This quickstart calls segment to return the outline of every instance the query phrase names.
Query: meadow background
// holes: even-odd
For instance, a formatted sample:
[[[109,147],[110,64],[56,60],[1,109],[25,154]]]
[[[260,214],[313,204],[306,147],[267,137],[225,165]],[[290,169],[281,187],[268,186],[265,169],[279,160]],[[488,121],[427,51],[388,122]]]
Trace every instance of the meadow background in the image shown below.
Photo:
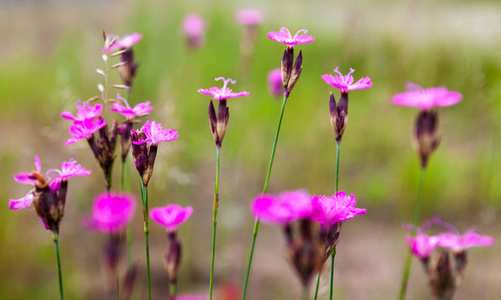
[[[62,111],[75,111],[76,99],[85,100],[98,94],[97,85],[101,79],[94,69],[104,67],[101,59],[102,29],[119,35],[135,32],[143,33],[143,40],[133,47],[140,65],[129,103],[150,101],[155,108],[148,118],[178,130],[180,137],[176,142],[161,144],[150,186],[150,207],[175,203],[194,206],[193,216],[179,231],[186,250],[179,279],[179,292],[207,293],[209,280],[213,185],[215,176],[215,149],[207,118],[208,97],[197,93],[198,89],[218,85],[213,78],[221,76],[237,79],[234,91],[248,90],[251,96],[229,100],[231,117],[221,153],[220,216],[216,262],[216,299],[230,300],[220,292],[230,286],[242,287],[251,239],[253,219],[249,212],[249,201],[262,190],[281,102],[267,94],[266,72],[280,66],[284,46],[268,39],[265,34],[285,26],[293,32],[304,28],[317,38],[313,43],[296,47],[303,50],[303,72],[288,101],[268,192],[306,188],[313,194],[333,194],[335,170],[335,140],[329,121],[328,100],[331,89],[319,76],[331,72],[337,65],[344,74],[352,67],[355,79],[370,76],[374,84],[371,89],[350,92],[349,123],[341,145],[340,188],[356,195],[359,207],[367,208],[368,213],[344,224],[336,256],[335,299],[395,299],[406,249],[404,223],[409,222],[417,188],[419,162],[409,138],[417,110],[391,105],[391,96],[404,90],[408,80],[426,87],[444,85],[463,94],[463,101],[454,107],[439,109],[442,144],[432,157],[426,179],[422,219],[438,215],[456,225],[462,231],[473,225],[500,241],[501,175],[501,4],[496,1],[374,1],[192,1],[134,0],[126,1],[0,1],[0,197],[5,201],[0,213],[0,291],[1,299],[56,299],[58,291],[55,258],[50,232],[44,230],[33,211],[9,211],[8,199],[22,197],[27,189],[13,181],[12,174],[33,169],[33,156],[39,154],[44,172],[73,157],[94,173],[89,177],[71,179],[60,239],[65,292],[68,299],[103,299],[105,288],[100,259],[104,237],[81,226],[81,218],[89,213],[92,198],[104,189],[102,174],[85,142],[64,146],[70,123],[59,116]],[[247,299],[299,299],[300,287],[286,260],[281,229],[262,224],[257,243]],[[471,249],[465,278],[454,299],[501,299],[501,241],[490,248]],[[243,28],[234,22],[234,13],[240,8],[260,8],[267,18],[261,26],[249,70],[242,69],[240,49]],[[163,229],[151,222],[151,251],[153,299],[166,298],[168,287],[161,256],[168,247]],[[201,50],[187,51],[180,24],[186,13],[199,13],[208,24],[207,44]],[[146,296],[142,218],[138,209],[134,222],[134,256],[142,265],[136,287],[140,296]],[[407,299],[430,299],[421,265],[414,259]],[[137,172],[130,166],[131,191],[140,197]],[[114,183],[118,189],[120,161],[116,159]],[[322,281],[321,292],[328,292],[327,282]]]

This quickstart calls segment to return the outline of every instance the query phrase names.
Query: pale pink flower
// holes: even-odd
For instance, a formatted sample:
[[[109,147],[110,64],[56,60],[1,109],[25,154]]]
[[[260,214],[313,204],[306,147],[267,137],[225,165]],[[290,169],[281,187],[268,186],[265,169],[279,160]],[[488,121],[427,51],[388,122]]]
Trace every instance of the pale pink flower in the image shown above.
[[[415,107],[423,111],[429,110],[435,107],[441,106],[442,107],[452,106],[461,101],[462,97],[461,93],[453,91],[449,91],[446,87],[435,87],[424,89],[418,85],[410,82],[407,86],[408,92],[400,93],[393,97],[393,102],[395,105]]]
[[[428,258],[433,251],[437,245],[438,240],[436,236],[429,236],[423,233],[421,229],[418,228],[416,231],[416,235],[417,236],[413,237],[409,235],[406,238],[406,242],[410,249],[413,254],[418,257],[424,259]]]
[[[262,23],[264,18],[262,13],[260,10],[254,9],[243,9],[236,12],[235,16],[235,20],[237,24],[248,26],[256,26]]]
[[[278,97],[282,95],[283,93],[283,85],[282,81],[281,68],[271,70],[268,74],[267,79],[268,90],[270,94],[274,97]]]
[[[86,176],[91,174],[92,172],[91,170],[87,170],[79,164],[72,158],[70,158],[70,160],[62,163],[61,169],[51,169],[46,172],[46,176],[50,179],[51,179],[51,173],[56,173],[55,177],[53,178],[56,180],[66,180],[71,177],[76,176]]]
[[[188,41],[188,45],[196,49],[202,47],[205,43],[205,33],[206,29],[205,22],[198,14],[189,14],[184,17],[182,24],[183,32],[186,37]]]
[[[213,96],[214,101],[215,100],[224,100],[229,98],[233,98],[245,96],[249,95],[250,93],[246,91],[241,92],[237,93],[233,93],[231,89],[227,87],[228,82],[229,82],[235,85],[236,81],[231,79],[231,78],[226,79],[222,77],[217,77],[219,78],[215,78],[215,81],[223,80],[224,84],[222,88],[214,87],[212,87],[208,89],[199,89],[198,92],[202,94],[207,95]]]
[[[100,116],[97,120],[91,119],[93,118],[87,119],[82,120],[84,121],[75,121],[70,127],[69,133],[74,137],[65,141],[65,145],[69,145],[74,143],[84,138],[87,139],[91,138],[94,132],[95,132],[107,125],[107,124]]]
[[[438,241],[438,245],[442,247],[449,248],[455,252],[459,252],[464,251],[472,247],[483,247],[490,246],[494,244],[494,238],[489,236],[483,235],[478,235],[478,229],[474,228],[469,228],[462,236],[459,232],[455,226],[436,217],[433,220],[434,223],[445,228],[449,230],[449,232],[439,234],[437,237]]]
[[[142,39],[142,34],[137,33],[133,33],[131,34],[125,34],[121,39],[118,35],[117,38],[114,43],[109,46],[108,48],[104,47],[101,52],[112,52],[118,50],[122,50],[131,47]],[[111,34],[107,36],[111,37],[109,38],[113,38],[116,36]]]
[[[289,46],[293,46],[299,44],[304,44],[312,42],[316,39],[312,36],[308,36],[308,31],[304,29],[299,30],[293,37],[288,29],[284,27],[282,27],[279,32],[269,32],[267,35],[269,38],[275,41],[285,44]]]
[[[281,193],[279,196],[275,196],[267,194],[261,195],[255,198],[251,204],[251,212],[256,218],[264,222],[274,224],[287,224],[297,220],[310,217],[312,213],[311,197],[307,192],[299,190],[301,191],[293,191]]]
[[[74,121],[83,121],[86,119],[92,119],[96,117],[101,116],[100,115],[102,111],[102,105],[100,104],[96,104],[95,106],[91,106],[88,102],[84,102],[82,103],[79,99],[77,102],[77,115],[78,116],[74,117],[71,112],[62,112],[61,115],[64,118]]]
[[[83,225],[92,230],[93,230],[105,233],[117,233],[121,231],[132,221],[136,206],[135,197],[132,195],[105,192],[97,196],[93,202],[91,215],[82,221]]]
[[[161,225],[166,228],[167,231],[172,232],[176,231],[178,227],[188,220],[193,212],[193,208],[189,206],[184,208],[179,205],[172,204],[164,207],[153,208],[150,212],[150,217],[154,220]]]
[[[347,93],[352,90],[365,89],[372,87],[372,83],[370,77],[363,77],[353,84],[354,80],[352,74],[355,70],[350,67],[350,71],[347,75],[343,75],[339,71],[337,66],[334,70],[337,75],[325,74],[321,76],[324,81],[328,84],[332,86],[340,89],[342,93]]]
[[[178,134],[176,130],[172,129],[163,129],[161,124],[157,123],[154,121],[150,121],[148,120],[139,131],[144,133],[146,138],[142,140],[136,141],[133,140],[132,143],[136,145],[147,143],[154,145],[158,145],[160,142],[171,141],[178,139]],[[134,129],[131,130],[135,133]]]
[[[340,191],[329,197],[323,196],[316,196],[311,199],[313,207],[313,214],[311,219],[318,222],[323,225],[331,225],[351,219],[358,215],[365,214],[367,209],[355,208],[356,202],[354,195],[347,195],[344,191]]]
[[[26,209],[24,208],[29,209],[34,199],[34,196],[33,191],[31,191],[23,197],[18,199],[9,199],[9,207],[11,210]]]
[[[114,102],[110,108],[110,110],[123,115],[126,119],[130,121],[137,117],[146,115],[151,112],[152,108],[149,101],[135,105],[132,109],[126,99],[117,94],[117,99],[118,99],[124,102],[125,106],[118,102]]]
[[[34,175],[33,172],[23,172],[25,173],[14,174],[14,180],[19,183],[22,184],[34,185],[37,181],[37,180]],[[36,173],[40,173],[41,171],[41,163],[38,156],[36,154],[35,156],[35,161]]]

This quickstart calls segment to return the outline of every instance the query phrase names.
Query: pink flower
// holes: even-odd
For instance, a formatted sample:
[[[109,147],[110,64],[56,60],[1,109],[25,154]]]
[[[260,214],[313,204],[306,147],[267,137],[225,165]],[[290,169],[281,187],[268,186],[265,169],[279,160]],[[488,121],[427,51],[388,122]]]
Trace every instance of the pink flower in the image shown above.
[[[314,41],[315,37],[307,35],[308,31],[304,29],[299,30],[293,37],[288,29],[284,27],[282,27],[279,32],[269,32],[267,35],[269,38],[275,41],[285,44],[289,46],[293,46],[299,44],[306,44]]]
[[[133,33],[131,34],[126,34],[121,38],[117,36],[116,35],[117,38],[114,43],[109,46],[108,48],[104,47],[101,52],[111,52],[128,48],[132,46],[138,42],[142,39],[142,34],[137,33]],[[116,36],[111,34],[107,36],[111,37],[109,38],[113,38]]]
[[[238,93],[232,93],[231,89],[227,87],[228,82],[229,82],[235,85],[236,81],[231,79],[231,78],[226,79],[222,77],[217,77],[219,78],[215,78],[215,81],[223,80],[224,84],[222,88],[214,87],[212,87],[208,89],[199,89],[198,92],[205,95],[212,95],[214,100],[225,100],[229,98],[234,98],[244,96],[246,96],[250,94],[249,92],[245,91]]]
[[[354,194],[348,196],[344,191],[340,191],[330,197],[322,196],[316,196],[311,200],[313,207],[313,214],[311,219],[317,221],[323,225],[332,225],[336,223],[345,221],[353,218],[357,215],[366,214],[366,209],[355,208],[356,202]]]
[[[176,231],[178,227],[188,220],[191,215],[193,211],[192,207],[188,206],[184,208],[180,206],[175,204],[171,204],[164,207],[154,208],[150,211],[150,217],[158,223],[166,228],[167,231],[172,232]]]
[[[28,194],[23,197],[19,199],[9,199],[9,208],[12,210],[24,209],[25,208],[29,209],[34,199],[34,195],[32,191],[31,190]]]
[[[307,192],[299,190],[300,191],[294,191],[284,192],[277,196],[266,194],[256,197],[251,204],[251,211],[254,216],[260,220],[272,224],[287,224],[299,219],[311,217],[312,212],[311,197]]]
[[[451,106],[461,101],[462,97],[461,93],[447,90],[445,87],[436,87],[425,89],[414,83],[407,84],[408,91],[398,94],[393,97],[393,102],[395,105],[415,107],[423,111],[429,110],[440,105],[442,107]]]
[[[267,80],[268,89],[270,94],[274,97],[278,97],[282,95],[283,91],[283,86],[281,73],[281,69],[277,68],[272,70],[268,73]]]
[[[424,259],[428,258],[433,251],[437,245],[438,240],[436,236],[430,236],[423,234],[422,230],[418,228],[416,231],[416,235],[417,236],[413,237],[409,235],[406,238],[406,242],[410,249],[413,254],[418,257]]]
[[[80,100],[78,100],[77,103],[77,115],[78,116],[74,117],[71,112],[62,112],[61,115],[64,118],[74,121],[83,121],[86,119],[92,119],[96,117],[101,116],[100,115],[102,111],[102,105],[100,104],[96,104],[95,106],[91,106],[88,102],[83,102],[82,105]]]
[[[33,173],[35,172],[23,172],[25,173],[14,174],[14,180],[19,183],[22,184],[34,185],[37,181],[37,179]],[[40,173],[41,171],[41,163],[38,156],[36,154],[35,156],[35,161],[36,173]]]
[[[133,195],[113,193],[106,192],[97,196],[94,201],[92,207],[92,212],[90,216],[83,219],[83,225],[92,230],[93,230],[105,233],[117,233],[123,230],[132,219],[135,211],[136,202]]]
[[[477,228],[471,228],[466,231],[463,235],[460,234],[456,227],[449,223],[444,221],[437,217],[433,219],[434,223],[443,227],[449,230],[449,232],[439,234],[437,238],[438,240],[437,242],[439,246],[449,248],[455,252],[461,252],[466,250],[472,247],[483,247],[490,246],[494,244],[494,238],[489,236],[479,235]]]
[[[180,295],[175,297],[174,296],[173,300],[208,300],[208,298],[204,296],[188,295]]]
[[[87,139],[91,138],[93,133],[97,131],[108,124],[100,117],[96,120],[92,119],[93,118],[88,119],[84,119],[83,121],[76,120],[70,127],[69,133],[74,137],[65,141],[65,145],[69,145],[74,143],[84,138]]]
[[[350,71],[347,75],[343,75],[339,71],[337,66],[333,71],[339,75],[325,74],[321,76],[324,81],[328,84],[341,90],[341,93],[348,93],[349,90],[366,89],[372,87],[372,83],[370,77],[363,77],[353,84],[354,80],[352,74],[355,70],[350,67]]]
[[[90,170],[86,170],[72,158],[67,162],[63,162],[60,170],[58,169],[51,169],[46,172],[46,176],[50,179],[50,173],[54,173],[58,174],[53,178],[56,180],[66,180],[71,177],[76,176],[86,176],[91,174],[93,172]]]
[[[263,15],[261,11],[256,9],[242,9],[244,10],[239,10],[235,15],[235,20],[238,24],[242,25],[251,26],[256,26],[262,23],[263,21]]]
[[[148,120],[143,126],[140,130],[140,132],[143,132],[146,138],[143,140],[137,141],[132,141],[133,144],[138,145],[142,144],[147,143],[154,145],[158,145],[160,142],[177,140],[178,134],[176,130],[172,129],[163,129],[161,124],[157,123],[154,121],[150,121]],[[132,131],[135,132],[133,128]]]
[[[126,99],[117,94],[117,99],[121,100],[124,102],[125,106],[121,104],[118,102],[114,102],[110,110],[121,114],[126,117],[126,119],[130,121],[137,117],[143,116],[148,114],[154,108],[150,106],[150,102],[148,101],[144,103],[140,103],[134,106],[132,109]]]
[[[183,32],[186,37],[188,41],[188,45],[196,49],[202,47],[205,43],[205,33],[206,29],[205,22],[198,14],[189,14],[184,17],[182,24]]]

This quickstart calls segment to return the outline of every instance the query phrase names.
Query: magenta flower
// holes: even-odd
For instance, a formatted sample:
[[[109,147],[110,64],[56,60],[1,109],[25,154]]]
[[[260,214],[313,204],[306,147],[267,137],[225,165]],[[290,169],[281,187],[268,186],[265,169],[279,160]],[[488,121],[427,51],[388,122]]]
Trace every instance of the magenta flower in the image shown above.
[[[83,225],[92,230],[107,233],[117,233],[121,231],[132,221],[136,206],[135,197],[132,195],[105,192],[97,196],[93,202],[91,215],[82,221]]]
[[[92,119],[96,117],[99,117],[102,111],[102,105],[100,104],[96,104],[95,106],[91,106],[88,102],[83,102],[82,104],[80,100],[78,100],[77,103],[77,115],[78,116],[74,117],[71,112],[62,112],[61,115],[64,118],[74,121],[83,121],[86,119]]]
[[[142,34],[137,33],[133,33],[131,34],[126,34],[121,38],[111,34],[107,36],[112,39],[112,38],[117,37],[117,38],[114,43],[109,46],[108,48],[104,47],[101,52],[112,52],[118,50],[122,50],[131,47],[142,39]]]
[[[451,106],[461,101],[462,97],[461,93],[453,91],[449,91],[446,87],[436,87],[425,89],[414,83],[410,83],[406,86],[409,91],[398,94],[393,97],[393,102],[395,105],[415,107],[423,111],[426,111],[439,106],[444,107]]]
[[[58,169],[51,169],[46,172],[46,176],[50,179],[51,179],[50,173],[56,173],[57,175],[53,178],[56,180],[66,180],[71,177],[76,176],[86,176],[91,174],[92,172],[91,170],[87,170],[79,164],[72,158],[67,162],[63,162],[60,170]]]
[[[35,171],[31,172],[27,172],[16,174],[13,175],[15,181],[21,184],[24,184],[33,185],[37,182],[37,178],[35,174],[40,174],[41,170],[41,163],[38,156],[36,154],[35,156],[35,161],[36,173]]]
[[[212,95],[214,100],[223,100],[231,98],[241,97],[244,96],[248,96],[250,93],[246,91],[241,92],[237,93],[232,93],[231,89],[227,87],[228,82],[229,82],[235,85],[236,81],[231,79],[231,78],[226,79],[222,77],[217,77],[219,78],[215,78],[215,81],[223,80],[224,84],[222,88],[214,87],[212,87],[208,89],[199,89],[198,92],[205,95]]]
[[[353,218],[357,215],[365,214],[367,209],[355,208],[356,202],[354,194],[348,196],[344,191],[340,191],[330,197],[322,196],[316,196],[311,199],[313,207],[313,214],[311,219],[317,221],[323,225],[333,225],[339,222],[342,222]]]
[[[154,220],[161,225],[165,227],[168,232],[175,232],[179,226],[189,219],[193,211],[192,207],[188,206],[184,208],[180,206],[175,204],[171,204],[164,207],[153,208],[150,212],[150,217]]]
[[[132,109],[126,99],[117,94],[117,99],[121,100],[124,102],[125,106],[123,105],[118,102],[114,102],[112,106],[110,108],[111,111],[122,114],[129,121],[133,120],[136,117],[147,115],[153,108],[154,107],[150,106],[150,102],[148,101],[144,103],[140,103],[134,106]]]
[[[437,245],[438,240],[436,236],[429,236],[423,233],[421,229],[418,228],[416,231],[416,235],[417,236],[413,237],[409,235],[406,238],[406,242],[410,249],[413,254],[414,255],[422,259],[427,259],[433,251]]]
[[[86,139],[90,139],[94,133],[102,128],[108,124],[100,117],[96,120],[92,119],[93,118],[88,119],[84,119],[83,121],[76,120],[70,127],[69,133],[74,137],[65,141],[65,145],[69,145],[74,143],[84,138]]]
[[[285,44],[289,46],[293,46],[299,44],[306,44],[314,41],[315,37],[307,35],[308,31],[304,29],[299,30],[293,37],[288,29],[284,27],[282,27],[279,32],[269,32],[267,35],[269,38],[275,41]]]
[[[144,134],[146,138],[142,140],[136,141],[133,140],[132,143],[136,145],[147,143],[154,145],[158,145],[161,142],[166,142],[175,140],[178,138],[178,134],[176,130],[172,129],[163,129],[161,124],[157,123],[154,121],[150,121],[148,120],[143,126],[140,130]],[[131,130],[135,133],[134,129]]]
[[[449,248],[455,252],[461,252],[466,250],[472,247],[483,247],[490,246],[494,244],[494,238],[478,234],[478,229],[474,228],[469,228],[462,236],[459,232],[455,226],[436,217],[433,220],[434,223],[445,228],[449,230],[449,232],[439,234],[437,238],[439,246]]]
[[[268,73],[267,80],[268,89],[270,94],[274,97],[278,97],[282,95],[283,91],[283,86],[282,79],[281,70],[282,69],[278,68],[272,70]]]
[[[350,67],[350,71],[347,75],[343,75],[339,71],[337,66],[333,71],[339,75],[325,74],[321,76],[324,81],[328,84],[341,90],[341,93],[347,93],[351,90],[366,89],[372,87],[372,83],[370,77],[363,77],[353,84],[354,80],[352,74],[355,70]]]
[[[260,195],[254,199],[251,205],[251,212],[256,218],[264,222],[274,224],[287,224],[302,218],[308,218],[312,215],[311,197],[306,191],[291,191],[282,193],[278,196],[269,195],[269,194]]]
[[[34,199],[34,194],[31,190],[28,194],[23,197],[19,199],[9,199],[9,209],[13,210],[24,209],[29,209]]]
[[[235,15],[235,20],[238,24],[246,26],[256,26],[262,23],[264,18],[263,19],[263,15],[261,11],[256,9],[242,9],[244,10],[239,10]]]
[[[182,24],[183,32],[187,39],[189,46],[196,49],[202,47],[205,43],[205,33],[206,29],[205,22],[198,14],[189,14],[184,17]]]
[[[175,297],[174,296],[173,300],[208,300],[208,298],[204,296],[188,295],[180,295]]]

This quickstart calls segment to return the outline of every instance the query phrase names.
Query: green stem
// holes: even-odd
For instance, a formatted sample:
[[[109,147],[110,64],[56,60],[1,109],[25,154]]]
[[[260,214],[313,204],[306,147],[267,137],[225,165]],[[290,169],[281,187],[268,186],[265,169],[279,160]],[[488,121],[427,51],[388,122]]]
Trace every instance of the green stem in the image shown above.
[[[127,228],[126,236],[127,246],[128,258],[128,262],[129,268],[132,264],[132,230],[130,224]],[[125,162],[122,162],[121,174],[120,189],[120,193],[124,192],[125,182]]]
[[[53,240],[55,245],[57,261],[58,273],[59,285],[60,299],[63,300],[64,300],[63,287],[60,258],[59,249],[58,233],[53,232]]]
[[[174,283],[170,283],[169,289],[170,293],[170,299],[175,299],[176,293],[176,284]]]
[[[275,154],[282,121],[286,104],[288,97],[284,96],[280,115],[274,141],[271,155],[265,183],[263,190],[264,195],[267,191]],[[251,248],[246,275],[244,286],[243,294],[242,296],[242,300],[245,300],[248,283],[252,261],[254,251],[255,243],[259,229],[260,222],[256,217],[253,232],[253,238]]]
[[[330,288],[329,299],[332,300],[333,296],[333,289],[334,269],[334,264],[336,252],[336,246],[335,244],[331,253],[331,260],[330,281]],[[339,168],[340,148],[340,142],[336,142],[336,168],[335,185],[335,189],[337,193],[339,190]]]
[[[308,300],[309,296],[309,292],[308,287],[309,286],[305,285],[303,287],[303,300]]]
[[[214,268],[215,252],[216,234],[217,222],[217,218],[219,199],[219,177],[220,155],[220,147],[217,147],[217,151],[216,174],[216,178],[214,191],[213,214],[213,227],[212,250],[211,264],[210,281],[210,295],[209,299],[212,300],[214,275]]]
[[[339,179],[339,167],[340,149],[340,142],[337,142],[336,145],[336,170],[335,185],[335,189],[337,193],[339,190],[339,183],[338,185]]]
[[[316,286],[315,289],[314,300],[317,300],[319,287],[320,282],[321,272],[319,272],[317,278]]]
[[[146,245],[146,252],[147,274],[148,297],[148,300],[151,300],[151,287],[150,268],[149,245],[149,223],[148,200],[148,196],[147,187],[145,187],[143,179],[141,177],[141,191],[143,206],[144,228],[145,237]]]
[[[426,168],[421,168],[419,181],[418,192],[415,204],[413,217],[412,222],[413,225],[416,226],[419,220],[422,203]],[[400,289],[399,300],[403,300],[405,297],[407,286],[409,276],[411,267],[412,259],[412,255],[410,251],[407,251],[402,274],[401,286]]]

